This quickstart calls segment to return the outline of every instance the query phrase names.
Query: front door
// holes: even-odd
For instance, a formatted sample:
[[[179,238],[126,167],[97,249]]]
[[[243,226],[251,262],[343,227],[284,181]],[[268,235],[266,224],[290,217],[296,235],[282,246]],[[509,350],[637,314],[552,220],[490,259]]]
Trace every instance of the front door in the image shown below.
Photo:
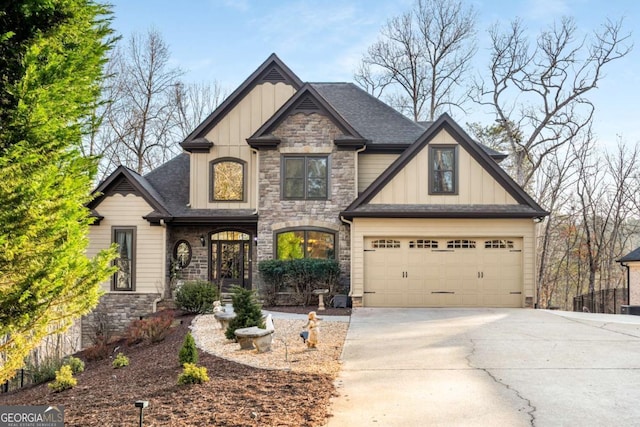
[[[251,289],[251,258],[250,235],[246,233],[231,231],[226,231],[213,234],[211,237],[211,280],[215,283],[220,283],[222,292],[230,292],[233,285]]]

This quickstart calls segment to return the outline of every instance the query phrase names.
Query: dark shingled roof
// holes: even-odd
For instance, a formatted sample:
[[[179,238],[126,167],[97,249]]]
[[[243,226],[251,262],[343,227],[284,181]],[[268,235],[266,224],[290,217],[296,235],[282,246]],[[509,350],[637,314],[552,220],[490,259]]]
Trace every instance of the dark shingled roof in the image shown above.
[[[189,202],[189,181],[190,159],[188,154],[183,153],[162,165],[145,175],[146,179],[158,192],[173,216],[187,209],[187,205]]]
[[[640,261],[640,246],[633,251],[616,261],[620,263],[636,261]]]
[[[424,132],[424,128],[406,117],[397,111],[366,92],[352,83],[311,83],[312,87],[362,136],[371,141],[366,145],[387,144],[411,144]]]

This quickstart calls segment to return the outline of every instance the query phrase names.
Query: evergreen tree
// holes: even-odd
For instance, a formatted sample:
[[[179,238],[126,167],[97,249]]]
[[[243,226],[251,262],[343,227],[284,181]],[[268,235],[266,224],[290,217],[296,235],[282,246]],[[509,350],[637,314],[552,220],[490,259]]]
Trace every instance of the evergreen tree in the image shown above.
[[[231,320],[225,334],[228,339],[235,339],[235,330],[243,328],[256,326],[264,328],[264,323],[260,304],[256,300],[255,292],[235,285],[233,289],[232,301],[234,310],[236,317]]]
[[[85,255],[90,214],[85,205],[89,201],[96,168],[96,159],[81,156],[79,149],[90,112],[97,102],[105,57],[111,45],[108,8],[91,0],[16,0],[5,3],[0,13],[0,338],[0,383],[13,376],[27,355],[47,334],[64,331],[79,316],[88,312],[97,304],[100,293],[99,283],[107,279],[112,272],[113,250],[102,252],[92,260]]]
[[[179,352],[179,360],[181,366],[187,363],[197,364],[198,360],[198,354],[194,339],[190,332],[186,334],[184,339],[183,344]]]

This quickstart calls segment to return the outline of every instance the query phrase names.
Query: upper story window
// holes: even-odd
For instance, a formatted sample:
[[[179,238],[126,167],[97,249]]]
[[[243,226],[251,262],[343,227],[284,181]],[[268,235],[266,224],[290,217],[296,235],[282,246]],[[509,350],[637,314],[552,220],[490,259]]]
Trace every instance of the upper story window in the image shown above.
[[[284,199],[326,199],[328,192],[328,156],[287,156],[283,157],[282,168],[283,183],[282,184],[282,193]]]
[[[112,230],[112,241],[117,244],[117,257],[114,262],[115,265],[118,269],[112,278],[112,290],[117,291],[130,291],[135,290],[135,264],[136,242],[136,227],[114,227]]]
[[[430,146],[429,157],[429,194],[457,194],[457,146]]]
[[[331,259],[335,259],[335,240],[336,234],[332,231],[327,231],[311,229],[298,229],[294,230],[280,232],[276,234],[276,249],[277,259],[293,259],[308,258]]]
[[[211,188],[210,201],[214,202],[223,201],[234,201],[236,202],[245,200],[245,162],[238,159],[230,158],[223,158],[211,161]]]

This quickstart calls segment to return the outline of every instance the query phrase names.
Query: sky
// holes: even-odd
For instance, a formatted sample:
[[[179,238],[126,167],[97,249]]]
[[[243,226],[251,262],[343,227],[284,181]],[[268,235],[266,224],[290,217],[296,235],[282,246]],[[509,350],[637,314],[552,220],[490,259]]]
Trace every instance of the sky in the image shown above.
[[[381,29],[389,19],[408,11],[414,0],[181,0],[110,0],[114,11],[113,29],[125,38],[134,33],[144,33],[151,29],[158,30],[170,48],[173,65],[185,71],[183,79],[188,82],[218,82],[228,94],[242,83],[271,53],[275,53],[305,82],[353,82],[353,72],[369,46],[377,40]],[[487,30],[491,24],[508,25],[514,18],[520,18],[531,33],[535,34],[563,16],[573,17],[579,30],[587,33],[599,28],[608,17],[614,21],[624,17],[624,29],[631,34],[631,42],[637,45],[626,57],[612,63],[605,70],[605,76],[597,89],[588,95],[596,107],[594,126],[597,138],[604,147],[614,147],[619,138],[630,143],[640,142],[640,43],[635,42],[640,35],[640,1],[632,0],[463,0],[478,12],[477,35],[478,54],[476,66],[479,72],[487,64],[489,41]],[[461,124],[477,120],[490,125],[494,118],[471,105],[469,117],[453,111],[453,117]]]

